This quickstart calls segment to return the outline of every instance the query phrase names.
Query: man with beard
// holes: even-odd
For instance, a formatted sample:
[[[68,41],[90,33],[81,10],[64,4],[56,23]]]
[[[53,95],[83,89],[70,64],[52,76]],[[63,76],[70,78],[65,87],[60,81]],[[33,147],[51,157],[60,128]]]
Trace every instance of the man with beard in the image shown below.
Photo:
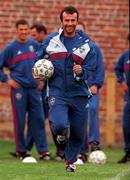
[[[57,144],[59,148],[65,151],[65,156],[66,168],[67,172],[74,172],[76,168],[74,164],[75,161],[86,134],[86,105],[90,96],[91,96],[87,88],[86,80],[88,79],[92,71],[94,71],[96,62],[95,52],[93,48],[93,44],[88,38],[86,34],[82,31],[76,31],[76,26],[78,22],[79,17],[79,13],[77,9],[72,6],[68,6],[63,9],[60,14],[60,18],[62,27],[59,31],[51,34],[47,36],[43,43],[41,47],[36,53],[36,61],[42,58],[46,54],[48,54],[50,60],[53,64],[55,69],[54,74],[48,81],[48,96],[49,110],[51,126],[52,130],[56,137]]]

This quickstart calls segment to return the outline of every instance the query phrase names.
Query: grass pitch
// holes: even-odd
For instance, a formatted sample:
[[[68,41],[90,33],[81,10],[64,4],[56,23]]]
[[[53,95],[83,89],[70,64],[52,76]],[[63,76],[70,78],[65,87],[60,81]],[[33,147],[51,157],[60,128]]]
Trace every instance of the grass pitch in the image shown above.
[[[75,173],[67,173],[65,169],[65,165],[64,162],[59,162],[52,160],[48,161],[38,160],[38,156],[36,151],[34,147],[32,154],[37,160],[38,162],[35,164],[25,164],[21,162],[21,160],[14,158],[9,155],[9,152],[14,150],[15,146],[13,142],[1,141],[0,142],[0,180],[130,180],[130,163],[122,164],[116,164],[117,160],[121,158],[123,154],[123,153],[122,149],[114,149],[104,148],[103,150],[106,154],[108,159],[106,164],[102,165],[93,165],[89,163],[85,163],[84,165],[78,165]],[[49,147],[52,156],[54,156],[55,152],[55,148],[53,144],[49,145]]]

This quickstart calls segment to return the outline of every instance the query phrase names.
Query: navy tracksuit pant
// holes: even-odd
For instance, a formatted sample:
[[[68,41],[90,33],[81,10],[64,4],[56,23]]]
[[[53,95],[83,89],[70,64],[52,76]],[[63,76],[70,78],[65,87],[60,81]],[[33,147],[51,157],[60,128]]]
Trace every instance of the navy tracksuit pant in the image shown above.
[[[66,145],[65,152],[65,158],[68,163],[71,164],[75,162],[77,158],[77,154],[79,153],[81,145],[82,145],[84,138],[86,134],[86,111],[87,97],[76,97],[70,98],[62,97],[49,97],[50,117],[51,124],[53,133],[56,135],[62,134],[66,129],[69,129],[70,135]]]
[[[27,151],[25,142],[24,131],[25,127],[26,115],[28,113],[29,122],[31,123],[32,130],[33,136],[37,150],[39,153],[46,152],[48,151],[47,142],[45,136],[44,137],[45,132],[43,120],[45,119],[44,116],[42,103],[41,92],[34,88],[24,88],[22,87],[18,89],[11,88],[11,96],[13,112],[14,121],[14,125],[16,148],[16,152],[25,152]]]
[[[123,114],[123,131],[124,139],[125,147],[124,149],[126,153],[130,153],[130,94],[127,92],[125,95],[125,104]],[[130,93],[130,90],[129,91]]]
[[[81,153],[86,153],[88,150],[88,144],[94,141],[95,142],[99,143],[100,142],[99,137],[100,137],[99,128],[98,110],[99,106],[99,94],[94,94],[96,95],[93,95],[91,99],[89,101],[87,105],[87,111],[86,115],[87,114],[86,118],[87,124],[86,128],[87,132],[86,136],[83,143],[81,147],[80,153],[83,154]]]
[[[26,143],[26,147],[28,151],[31,151],[32,147],[33,147],[34,141],[32,130],[31,124],[29,120],[31,119],[29,117],[28,120],[28,127],[27,132]],[[45,121],[47,117],[48,119],[48,109],[49,111],[48,103],[46,97],[46,90],[42,90],[41,93],[42,99],[42,103],[45,119]],[[44,141],[44,144],[47,146],[46,138],[47,140],[47,138],[45,130],[45,122],[43,118],[44,133],[43,131],[43,133],[44,139],[43,137]]]

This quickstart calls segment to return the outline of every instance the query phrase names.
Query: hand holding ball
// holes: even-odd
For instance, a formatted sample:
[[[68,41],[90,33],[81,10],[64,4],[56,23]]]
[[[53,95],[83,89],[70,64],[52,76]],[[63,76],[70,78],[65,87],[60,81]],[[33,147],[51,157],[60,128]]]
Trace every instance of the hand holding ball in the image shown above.
[[[52,63],[52,62],[47,59],[41,59],[39,60],[35,63],[33,68],[32,71],[32,72],[34,79],[43,80],[47,80],[52,77],[52,76],[54,72],[54,67]]]

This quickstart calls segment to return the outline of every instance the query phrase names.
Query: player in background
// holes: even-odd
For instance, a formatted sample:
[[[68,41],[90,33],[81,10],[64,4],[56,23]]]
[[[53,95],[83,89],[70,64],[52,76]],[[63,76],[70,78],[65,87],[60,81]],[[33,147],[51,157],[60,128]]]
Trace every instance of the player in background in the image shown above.
[[[82,143],[86,134],[86,105],[88,101],[88,97],[90,94],[86,87],[86,81],[91,73],[95,68],[96,61],[95,52],[93,48],[93,43],[90,41],[85,33],[81,31],[75,31],[78,21],[79,17],[79,13],[77,9],[72,6],[68,6],[63,9],[60,14],[61,25],[62,27],[59,31],[51,34],[47,37],[41,47],[37,52],[36,60],[40,59],[47,53],[49,57],[55,68],[54,75],[50,78],[48,82],[49,90],[48,95],[49,93],[48,103],[49,101],[49,111],[52,130],[56,137],[57,143],[60,148],[64,149],[65,153],[66,171],[69,172],[74,172],[76,168],[74,164],[76,160]]]
[[[103,58],[101,50],[98,44],[94,43],[94,47],[96,54],[97,63],[96,65],[96,69],[91,75],[91,82],[88,78],[88,85],[93,96],[92,97],[89,101],[87,105],[87,127],[86,127],[88,130],[86,137],[85,137],[83,145],[81,146],[80,153],[76,162],[74,163],[77,164],[83,164],[86,160],[87,162],[87,154],[89,150],[89,147],[91,148],[90,150],[92,151],[96,150],[100,150],[99,143],[100,145],[100,137],[99,122],[99,118],[98,114],[99,108],[99,92],[101,87],[102,87],[104,80],[105,73],[104,70]],[[83,22],[79,21],[77,25],[76,29],[81,29],[79,30],[85,31],[85,25]]]
[[[30,31],[31,29],[30,34],[31,38],[36,40],[37,41],[38,41],[41,45],[47,35],[47,28],[43,25],[39,23],[35,23],[35,24],[31,26]],[[45,115],[45,119],[49,118],[48,117],[49,106],[48,106],[46,90],[47,90],[45,86],[44,89],[42,91],[43,107]],[[56,146],[56,157],[55,155],[54,159],[60,161],[58,160],[63,160],[64,158],[64,151],[60,150],[57,146],[56,138],[53,132],[51,131],[54,142]],[[32,151],[31,150],[33,146],[33,143],[34,141],[31,134],[32,134],[31,132],[31,128],[28,128],[28,130],[26,142],[28,151]],[[49,160],[50,158],[50,154],[47,154],[49,155],[43,158]],[[51,130],[51,127],[50,128]]]
[[[47,29],[43,24],[39,23],[36,23],[32,25],[30,29],[30,37],[35,40],[41,45],[45,38],[47,34]],[[29,119],[28,120],[27,136],[26,139],[26,147],[29,152],[30,152],[33,146],[34,142],[33,134],[32,133],[32,129]],[[43,108],[45,117],[45,120],[48,116],[48,104],[45,98],[46,94],[46,87],[45,85],[41,92],[43,104]],[[44,133],[43,131],[44,142],[44,146],[47,147],[48,147],[47,142],[47,140],[45,128],[45,122],[43,118]],[[50,153],[48,152],[44,155],[46,156],[41,156],[40,159],[49,160],[50,160]]]
[[[44,144],[43,138],[43,133],[44,129],[43,124],[44,114],[42,104],[41,91],[44,86],[44,81],[35,80],[32,75],[32,68],[34,65],[35,51],[39,49],[39,44],[33,40],[28,38],[29,32],[29,25],[27,21],[23,19],[21,19],[16,22],[16,38],[9,43],[0,53],[0,81],[6,83],[10,86],[11,90],[11,100],[13,113],[14,127],[14,131],[16,148],[16,152],[12,155],[18,157],[22,159],[27,156],[28,156],[26,146],[24,134],[24,130],[26,121],[26,114],[28,113],[29,120],[31,124],[32,128],[33,136],[36,147],[40,157],[48,153],[48,148]],[[4,67],[8,68],[10,72],[9,76],[6,75],[3,70]]]
[[[125,155],[117,162],[120,163],[125,163],[129,161],[130,161],[130,51],[129,49],[125,51],[120,55],[120,56],[115,66],[115,72],[117,79],[117,80],[121,87],[124,92],[124,98],[125,104],[123,112],[123,117],[122,124],[124,139],[124,147]],[[128,44],[130,40],[130,33],[128,36]]]
[[[43,24],[37,23],[33,25],[32,25],[30,29],[30,32],[31,38],[37,41],[39,41],[37,42],[41,45],[47,35],[47,29]],[[45,114],[45,118],[49,117],[48,116],[48,104],[45,98],[46,94],[46,89],[45,86],[42,92],[43,102],[43,107]]]
[[[47,35],[47,29],[43,24],[39,23],[37,23],[33,24],[30,28],[30,34],[31,38],[37,41],[41,44],[44,40]]]

